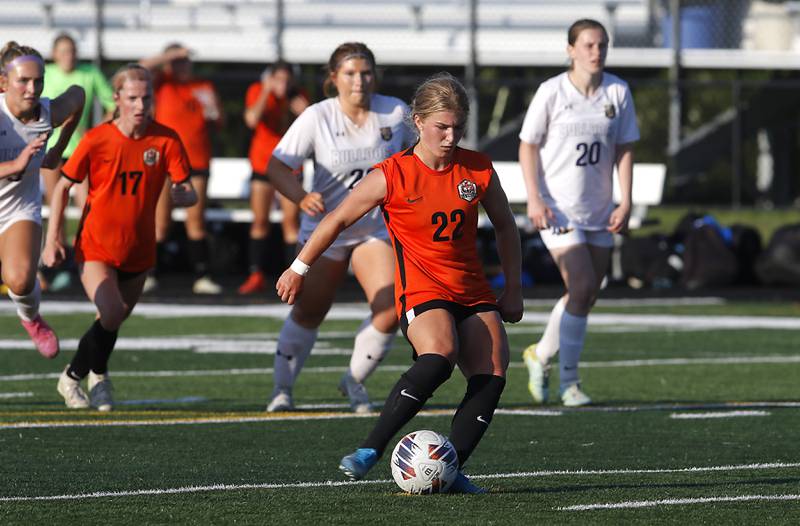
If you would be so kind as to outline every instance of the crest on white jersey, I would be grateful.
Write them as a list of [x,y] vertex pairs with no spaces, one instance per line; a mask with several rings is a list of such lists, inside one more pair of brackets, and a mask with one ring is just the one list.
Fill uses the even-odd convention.
[[154,166],[158,161],[159,157],[159,153],[157,149],[153,148],[149,148],[144,152],[143,156],[143,160],[146,165],[150,166]]
[[477,188],[475,183],[469,180],[465,179],[458,184],[457,188],[459,197],[469,202],[475,199],[477,195]]
[[616,116],[616,112],[615,108],[613,104],[608,104],[604,106],[605,115],[607,118],[612,119]]
[[392,130],[392,128],[387,126],[388,127],[381,127],[380,130],[381,138],[385,141],[389,141],[391,140],[393,135]]

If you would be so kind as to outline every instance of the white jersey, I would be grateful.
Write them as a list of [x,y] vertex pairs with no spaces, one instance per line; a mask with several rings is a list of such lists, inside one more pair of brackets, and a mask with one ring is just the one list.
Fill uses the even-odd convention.
[[556,225],[587,230],[601,230],[606,228],[613,208],[612,194],[613,186],[612,176],[617,153],[615,146],[639,140],[639,134],[633,101],[627,83],[615,76],[604,72],[602,83],[591,97],[586,97],[574,86],[565,72],[542,83],[529,106],[519,137],[522,141],[539,146],[540,160],[538,168],[541,196],[556,216]]
[[[22,210],[35,211],[40,221],[41,203],[42,198],[39,173],[46,148],[42,148],[36,155],[32,157],[23,174],[11,177],[0,179],[0,221],[3,225],[17,212]],[[5,93],[0,93],[0,163],[15,160],[27,145],[41,133],[48,133],[52,131],[50,111],[50,100],[46,98],[40,98],[40,115],[37,121],[23,123],[14,116],[7,107]]]
[[[363,126],[357,126],[342,111],[338,98],[334,97],[310,106],[295,120],[274,150],[272,155],[294,170],[300,168],[304,160],[314,155],[314,174],[312,191],[321,194],[327,212],[336,208],[345,198],[353,187],[374,165],[411,144],[413,138],[404,121],[409,106],[397,98],[374,94],[371,98],[369,115]],[[341,234],[340,238],[356,239],[386,230],[380,211],[377,207]],[[305,243],[321,219],[320,215],[313,217],[303,214],[299,236],[299,243]]]

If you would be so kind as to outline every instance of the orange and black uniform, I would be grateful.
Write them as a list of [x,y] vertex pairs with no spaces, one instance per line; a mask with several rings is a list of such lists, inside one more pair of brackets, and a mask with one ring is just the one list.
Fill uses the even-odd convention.
[[75,247],[77,261],[101,261],[123,272],[142,272],[154,267],[156,258],[155,223],[155,211],[157,202],[167,176],[176,184],[187,180],[190,170],[187,155],[175,131],[156,122],[150,122],[143,137],[136,139],[123,135],[114,123],[103,124],[87,132],[62,170],[64,176],[78,183],[89,177],[89,189],[87,201],[76,238]]
[[[268,164],[273,151],[288,128],[290,122],[289,111],[289,99],[285,97],[277,97],[271,92],[267,98],[262,114],[254,130],[248,154],[253,173],[265,176]],[[254,106],[264,88],[261,82],[254,82],[249,87],[246,93],[245,102],[246,107]]]
[[162,123],[176,131],[187,152],[191,168],[195,172],[208,174],[212,152],[207,122],[207,117],[204,108],[212,104],[216,94],[212,83],[204,80],[194,80],[187,82],[176,82],[171,75],[164,74],[157,83],[154,96],[155,100],[155,120]]
[[485,276],[476,246],[478,206],[489,185],[493,171],[491,161],[485,155],[457,147],[451,165],[440,172],[429,168],[414,154],[412,148],[394,155],[377,165],[385,174],[387,189],[382,208],[387,227],[391,235],[396,254],[395,293],[398,315],[403,322],[410,323],[415,315],[414,308],[431,301],[442,300],[464,306],[489,305],[496,306],[496,299]]

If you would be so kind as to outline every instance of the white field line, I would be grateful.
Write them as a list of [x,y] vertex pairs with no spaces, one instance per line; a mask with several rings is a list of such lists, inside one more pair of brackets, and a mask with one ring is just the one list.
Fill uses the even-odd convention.
[[646,501],[631,501],[615,503],[609,503],[576,505],[558,508],[559,511],[584,511],[614,509],[631,509],[664,506],[685,505],[727,502],[772,501],[791,501],[800,500],[800,494],[786,494],[782,495],[749,495],[729,496],[686,498],[665,499]]
[[[763,364],[783,364],[800,363],[800,355],[788,356],[764,356],[716,358],[703,358],[693,359],[685,358],[638,360],[620,360],[580,362],[579,366],[583,368],[599,368],[665,366],[708,365]],[[219,376],[264,375],[273,374],[273,368],[244,368],[193,370],[128,371],[114,371],[111,376],[120,377],[152,378]],[[9,375],[0,375],[0,382],[58,379],[60,373],[25,373]],[[341,373],[347,370],[347,366],[321,366],[303,368],[304,374],[316,374]],[[408,365],[382,365],[379,370],[387,372],[407,371]],[[514,362],[508,366],[512,368],[523,368],[524,364]],[[325,354],[325,349],[318,353],[315,349],[314,354]]]
[[768,416],[772,413],[762,410],[739,410],[735,411],[723,411],[713,412],[691,413],[672,413],[670,416],[671,419],[712,419],[723,418],[746,417],[753,417]]
[[[388,484],[393,481],[384,479],[383,480],[339,481],[303,482],[289,483],[231,484],[219,484],[158,489],[142,489],[123,491],[100,491],[96,492],[42,496],[0,496],[0,502],[47,501],[80,500],[99,498],[200,493],[215,491],[237,491],[255,489],[312,489],[330,487]],[[469,477],[478,480],[517,478],[539,478],[557,476],[578,477],[616,475],[659,474],[718,472],[785,469],[800,467],[800,463],[763,463],[753,464],[662,469],[625,469],[603,470],[552,470],[487,474],[486,475],[474,474]]]
[[0,393],[0,399],[24,398],[31,397],[35,396],[33,392],[6,392],[4,393]]

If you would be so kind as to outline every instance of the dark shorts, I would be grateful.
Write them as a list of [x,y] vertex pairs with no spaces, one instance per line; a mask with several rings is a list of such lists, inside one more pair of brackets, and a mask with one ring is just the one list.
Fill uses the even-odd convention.
[[121,283],[133,280],[146,273],[147,271],[134,272],[130,272],[124,271],[118,269],[114,269],[116,270],[118,282]]
[[267,183],[271,183],[266,173],[256,172],[255,171],[251,173],[251,177],[250,179],[251,181],[255,181]]
[[210,176],[210,169],[191,169],[190,172],[190,177],[200,177],[208,179]]
[[[481,303],[471,306],[467,306],[445,300],[431,300],[418,305],[412,308],[415,317],[427,311],[435,309],[445,309],[453,318],[456,326],[460,325],[466,319],[478,313],[484,312],[499,311],[497,304],[487,303]],[[412,359],[417,360],[417,353],[410,341],[407,332],[409,324],[406,312],[400,317],[400,327],[404,337],[408,340],[412,347]]]

